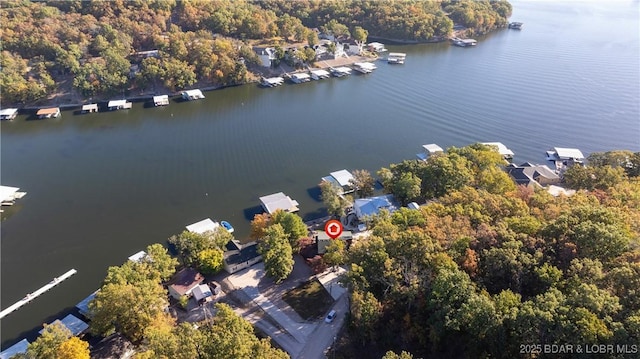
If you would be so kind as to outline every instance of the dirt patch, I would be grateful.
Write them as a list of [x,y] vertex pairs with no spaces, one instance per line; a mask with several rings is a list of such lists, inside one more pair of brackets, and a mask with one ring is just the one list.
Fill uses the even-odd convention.
[[318,280],[314,279],[306,282],[291,290],[283,295],[282,299],[298,313],[304,320],[314,320],[322,317],[333,303],[333,299],[330,295]]

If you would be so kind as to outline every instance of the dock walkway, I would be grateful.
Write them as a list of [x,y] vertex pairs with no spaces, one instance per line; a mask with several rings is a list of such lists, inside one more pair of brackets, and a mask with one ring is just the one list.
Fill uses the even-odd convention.
[[71,269],[59,277],[54,278],[53,280],[39,289],[33,292],[28,294],[23,298],[17,302],[10,306],[0,312],[0,319],[4,318],[7,315],[27,304],[31,301],[73,275],[78,272],[74,269]]

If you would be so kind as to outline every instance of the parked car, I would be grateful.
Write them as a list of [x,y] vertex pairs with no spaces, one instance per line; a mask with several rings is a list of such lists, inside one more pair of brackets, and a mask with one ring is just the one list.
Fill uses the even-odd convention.
[[336,311],[335,310],[331,310],[327,316],[326,315],[325,322],[327,323],[331,323],[334,319],[336,315]]

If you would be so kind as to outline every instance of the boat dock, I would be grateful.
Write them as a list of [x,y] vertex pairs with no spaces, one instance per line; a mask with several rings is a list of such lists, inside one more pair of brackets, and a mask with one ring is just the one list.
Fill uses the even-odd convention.
[[46,292],[68,278],[77,273],[77,270],[71,269],[62,275],[53,279],[53,280],[39,289],[33,292],[28,294],[23,298],[17,302],[10,306],[0,312],[0,319],[4,318],[7,315],[17,310],[21,307],[27,304],[42,294]]

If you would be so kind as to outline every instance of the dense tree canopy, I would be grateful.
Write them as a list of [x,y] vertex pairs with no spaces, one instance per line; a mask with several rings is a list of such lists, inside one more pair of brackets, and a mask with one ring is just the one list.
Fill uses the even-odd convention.
[[[337,37],[353,36],[356,41],[365,42],[368,36],[415,41],[442,40],[451,33],[454,21],[469,27],[471,32],[480,33],[505,25],[512,7],[507,1],[380,1],[370,0],[326,1],[304,0],[297,1],[269,0],[256,2],[247,0],[187,1],[25,1],[4,1],[0,11],[3,21],[0,85],[3,89],[2,104],[33,103],[57,92],[76,91],[85,97],[114,95],[133,90],[179,90],[201,83],[223,86],[244,83],[250,78],[247,66],[260,63],[247,40],[279,38],[288,41],[316,43],[318,37],[310,28],[318,28]],[[304,50],[306,59],[311,60],[311,51]],[[150,50],[159,50],[153,55],[142,53]]]
[[[507,358],[520,357],[520,344],[637,344],[640,338],[637,324],[639,311],[640,235],[638,221],[640,210],[640,182],[625,173],[632,153],[593,157],[591,167],[622,169],[619,180],[590,191],[579,191],[571,197],[553,197],[543,190],[533,190],[509,184],[495,171],[503,160],[482,146],[475,145],[434,156],[425,162],[407,161],[382,170],[382,180],[388,190],[408,172],[422,180],[420,195],[432,200],[418,210],[401,209],[391,215],[384,213],[373,219],[371,236],[354,241],[346,255],[351,270],[343,278],[349,289],[352,299],[350,336],[355,347],[376,345],[377,352],[409,350],[418,357],[486,357]],[[445,186],[435,188],[429,178],[444,179]],[[398,357],[399,354],[387,353],[386,357]],[[612,353],[611,357],[626,357]]]
[[288,237],[281,224],[275,224],[266,228],[264,236],[259,244],[259,251],[263,257],[266,274],[271,277],[277,282],[280,282],[288,277],[293,269],[294,261],[292,247],[289,242]]

